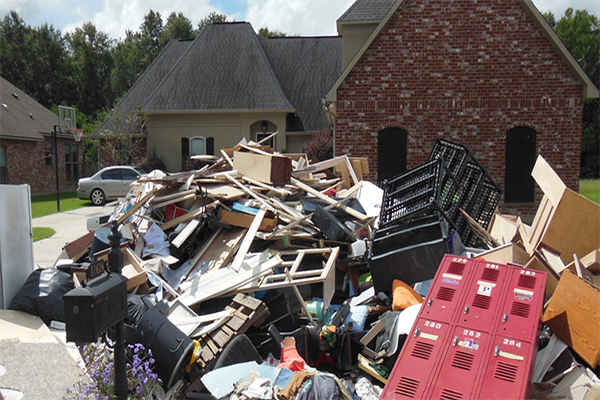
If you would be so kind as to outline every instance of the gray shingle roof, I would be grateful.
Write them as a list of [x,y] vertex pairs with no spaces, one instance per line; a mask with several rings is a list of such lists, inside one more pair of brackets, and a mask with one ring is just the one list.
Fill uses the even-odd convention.
[[357,0],[337,21],[338,23],[343,22],[376,21],[378,22],[382,20],[391,8],[396,2],[396,0]]
[[[5,79],[0,76],[0,110],[0,137],[28,140],[45,140],[41,133],[51,133],[55,124],[58,124],[58,116],[53,113]],[[17,95],[17,97],[13,96],[13,93]]]
[[258,110],[262,109],[281,110],[294,108],[284,94],[266,57],[263,49],[250,23],[226,23],[209,25],[194,42],[169,73],[141,109],[147,111],[219,110],[236,109]]
[[321,100],[340,75],[342,71],[342,37],[285,37],[283,38],[261,38],[261,42],[264,48],[268,58],[287,97],[297,110],[296,114],[300,117],[304,130],[308,132],[326,128],[330,125],[323,109]]
[[161,82],[175,64],[187,50],[191,47],[193,40],[172,39],[167,45],[146,71],[140,76],[136,82],[123,98],[118,106],[119,109],[128,110],[135,110],[147,101],[150,96],[155,90],[159,82]]

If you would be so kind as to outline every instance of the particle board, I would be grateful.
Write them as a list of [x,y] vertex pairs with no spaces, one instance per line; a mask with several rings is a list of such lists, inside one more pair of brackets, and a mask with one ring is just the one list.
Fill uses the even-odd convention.
[[542,321],[547,325],[585,361],[594,369],[598,366],[600,354],[600,290],[567,270],[565,270],[562,275],[558,284],[543,316]]

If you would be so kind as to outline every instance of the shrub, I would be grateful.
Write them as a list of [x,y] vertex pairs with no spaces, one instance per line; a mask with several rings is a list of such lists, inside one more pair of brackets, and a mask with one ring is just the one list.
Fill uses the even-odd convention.
[[322,161],[333,157],[333,136],[330,130],[324,130],[322,131],[316,131],[307,141],[305,145],[305,152],[310,159],[317,159],[318,161]]
[[157,169],[166,172],[166,167],[164,163],[162,158],[157,155],[155,149],[150,153],[148,153],[142,162],[138,167],[147,173]]

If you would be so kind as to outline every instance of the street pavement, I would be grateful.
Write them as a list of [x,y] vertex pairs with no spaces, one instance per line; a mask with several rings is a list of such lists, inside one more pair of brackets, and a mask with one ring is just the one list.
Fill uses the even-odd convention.
[[75,240],[87,233],[87,219],[93,216],[108,214],[112,213],[114,207],[113,205],[100,207],[96,206],[89,206],[73,210],[58,213],[32,219],[32,227],[45,227],[52,228],[56,233],[48,238],[37,241],[33,243],[34,257],[34,267],[52,267],[66,244]]

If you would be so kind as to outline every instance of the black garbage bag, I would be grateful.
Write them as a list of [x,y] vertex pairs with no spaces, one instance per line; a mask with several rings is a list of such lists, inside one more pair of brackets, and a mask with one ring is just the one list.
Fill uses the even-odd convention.
[[9,305],[9,309],[26,312],[40,317],[46,325],[50,325],[52,320],[64,322],[65,320],[63,296],[74,287],[73,279],[69,273],[61,271],[55,268],[38,269],[31,273],[24,284]]

